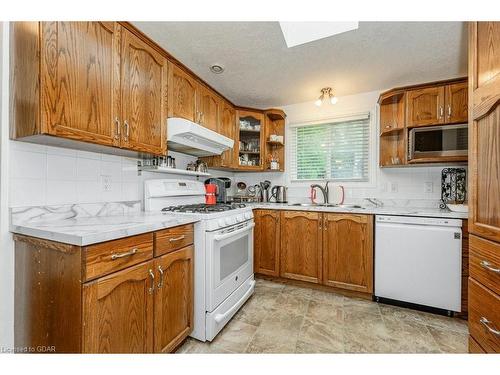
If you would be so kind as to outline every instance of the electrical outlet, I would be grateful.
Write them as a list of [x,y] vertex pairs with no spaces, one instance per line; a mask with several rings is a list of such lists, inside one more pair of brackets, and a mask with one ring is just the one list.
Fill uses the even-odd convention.
[[425,182],[424,185],[424,193],[432,193],[433,191],[433,182]]
[[396,193],[398,190],[398,184],[395,182],[390,182],[390,192],[392,193]]
[[111,191],[111,184],[112,180],[110,175],[101,175],[102,190],[106,192],[107,192]]

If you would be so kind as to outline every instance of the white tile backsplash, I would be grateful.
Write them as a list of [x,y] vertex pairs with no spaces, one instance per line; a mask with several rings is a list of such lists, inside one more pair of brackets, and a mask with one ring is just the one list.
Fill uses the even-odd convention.
[[[143,181],[147,179],[170,178],[179,178],[190,179],[190,177],[143,172],[139,177],[137,170],[137,159],[103,154],[52,147],[16,141],[10,141],[10,181],[9,206],[16,207],[42,205],[52,205],[80,203],[94,203],[142,200],[143,192]],[[187,163],[197,158],[172,152],[168,154],[176,158],[178,168],[184,169]],[[110,191],[104,191],[103,175],[110,181]],[[233,174],[221,172],[213,172],[217,176],[230,176]]]

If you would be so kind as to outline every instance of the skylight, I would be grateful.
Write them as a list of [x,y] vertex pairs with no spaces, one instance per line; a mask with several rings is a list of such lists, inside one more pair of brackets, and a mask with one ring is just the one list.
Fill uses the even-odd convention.
[[307,43],[328,37],[349,31],[357,29],[359,22],[280,22],[280,26],[282,30],[288,48]]

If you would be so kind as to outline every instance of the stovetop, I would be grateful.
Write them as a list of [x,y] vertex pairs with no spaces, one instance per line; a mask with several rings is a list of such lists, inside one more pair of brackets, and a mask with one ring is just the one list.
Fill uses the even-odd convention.
[[173,206],[169,206],[162,209],[163,212],[170,212],[193,213],[197,213],[208,214],[212,213],[228,211],[246,207],[246,205],[241,203],[234,203],[228,204],[218,203],[214,205],[202,204],[194,204]]

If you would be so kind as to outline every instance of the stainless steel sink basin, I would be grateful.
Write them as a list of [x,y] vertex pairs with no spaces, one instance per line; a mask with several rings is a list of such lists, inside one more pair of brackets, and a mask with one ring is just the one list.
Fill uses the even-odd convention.
[[328,204],[308,203],[295,203],[293,204],[289,204],[289,206],[302,207],[323,207],[342,208],[363,209],[365,208],[359,205],[341,204],[343,205],[335,204]]
[[321,204],[311,203],[295,203],[293,204],[289,204],[289,206],[293,206],[308,207],[317,207],[322,206]]

